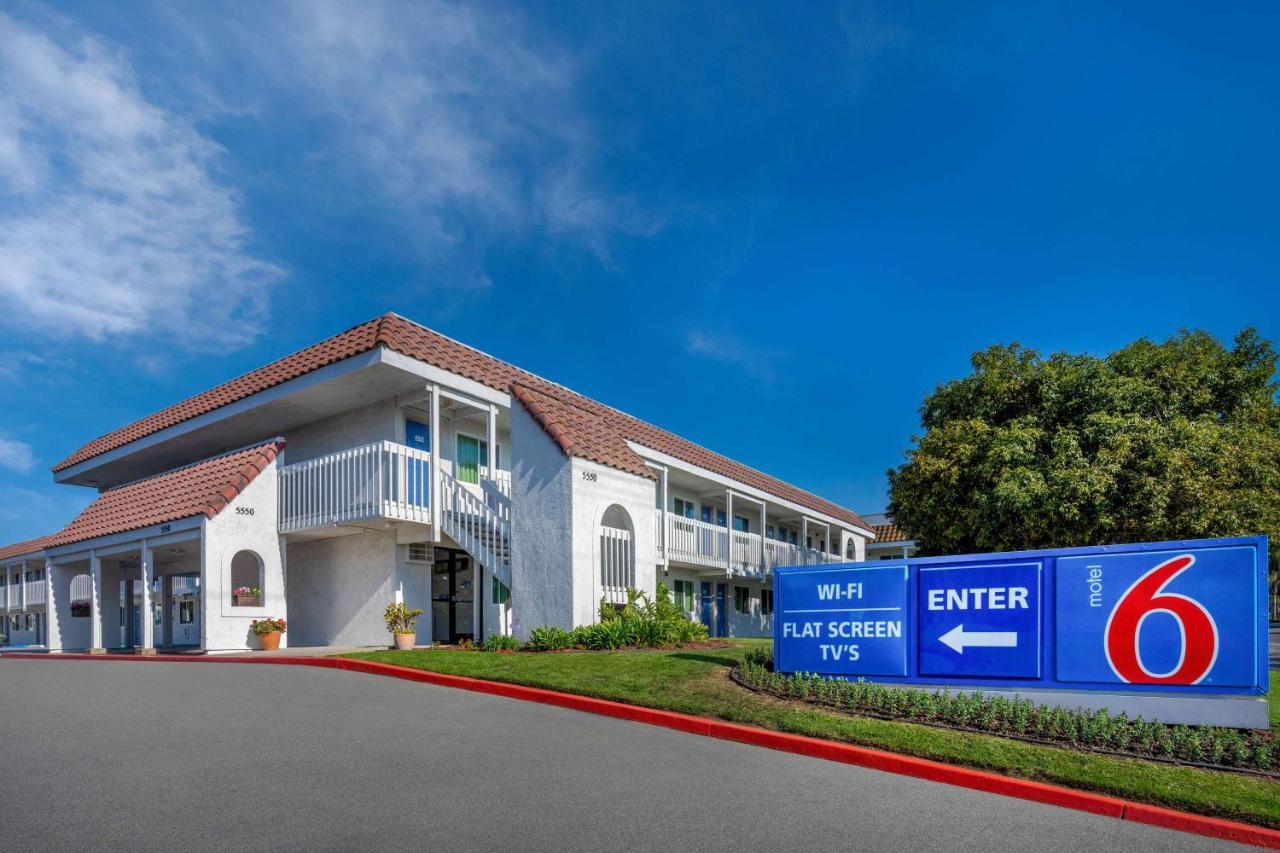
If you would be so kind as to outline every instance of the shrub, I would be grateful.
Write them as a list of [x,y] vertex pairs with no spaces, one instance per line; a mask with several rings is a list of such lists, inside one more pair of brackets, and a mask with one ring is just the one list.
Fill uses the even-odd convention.
[[395,602],[388,605],[384,613],[384,617],[388,631],[393,634],[403,634],[416,633],[415,623],[417,618],[423,614],[422,609],[410,609],[402,602]]
[[520,650],[520,643],[515,637],[504,634],[495,633],[491,634],[484,645],[484,650],[490,652],[511,652]]
[[937,692],[857,681],[825,679],[807,673],[783,674],[773,672],[773,653],[768,647],[748,650],[739,674],[746,683],[782,696],[853,713],[909,719],[1060,743],[1086,748],[1122,751],[1137,755],[1184,761],[1209,762],[1219,765],[1269,771],[1275,766],[1277,748],[1274,731],[1245,731],[1207,726],[1168,725],[1106,712],[1035,706],[1029,699],[986,696],[978,692]]
[[576,643],[573,633],[560,627],[544,625],[534,629],[531,633],[528,648],[534,651],[557,651],[573,647]]

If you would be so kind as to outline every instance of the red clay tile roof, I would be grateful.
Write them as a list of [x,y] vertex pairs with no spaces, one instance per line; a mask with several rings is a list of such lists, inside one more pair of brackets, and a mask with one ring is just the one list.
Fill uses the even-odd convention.
[[[595,453],[603,464],[633,473],[651,474],[632,450],[621,451],[627,440],[674,457],[810,509],[869,530],[869,525],[853,512],[699,446],[680,437],[488,355],[390,312],[371,320],[90,442],[54,467],[55,472],[335,362],[383,346],[391,350],[516,396],[528,410],[531,399],[541,415],[530,410],[543,426],[553,425],[562,433],[556,442],[579,448],[572,455]],[[515,385],[542,396],[536,401],[531,393],[516,394]],[[556,409],[546,397],[568,407]]]
[[518,383],[512,383],[512,394],[560,447],[566,456],[583,458],[633,474],[655,480],[657,476],[631,448],[617,431],[608,426],[601,418],[569,402],[532,389]]
[[875,540],[876,544],[911,541],[913,538],[891,522],[890,523],[874,525],[872,529],[875,535]]
[[0,547],[0,560],[33,554],[42,551],[53,537],[51,534],[22,542]]
[[105,491],[64,529],[48,539],[46,546],[50,548],[201,515],[212,518],[225,507],[276,458],[284,442],[276,440],[257,447],[236,451]]

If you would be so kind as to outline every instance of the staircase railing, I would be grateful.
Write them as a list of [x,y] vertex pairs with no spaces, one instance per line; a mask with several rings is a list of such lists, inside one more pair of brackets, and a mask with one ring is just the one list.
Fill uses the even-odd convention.
[[441,530],[452,538],[503,583],[509,587],[511,583],[510,564],[510,520],[492,507],[473,491],[465,487],[446,471],[441,471],[440,496]]

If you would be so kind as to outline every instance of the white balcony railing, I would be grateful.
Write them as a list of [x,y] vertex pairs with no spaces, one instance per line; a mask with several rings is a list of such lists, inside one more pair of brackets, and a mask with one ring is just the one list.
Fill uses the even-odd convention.
[[25,605],[29,607],[37,605],[44,605],[46,602],[46,583],[42,580],[25,582]]
[[[729,532],[725,527],[694,519],[678,516],[658,509],[655,516],[660,530],[666,524],[666,555],[669,560],[695,565],[729,569],[746,573],[759,573],[778,566],[795,565],[813,565],[840,562],[840,557],[819,550],[763,538],[758,534],[732,530],[732,545],[729,553]],[[658,550],[661,557],[662,537],[658,537]]]
[[279,530],[285,532],[308,529],[371,518],[386,518],[424,523],[429,523],[430,477],[430,453],[387,441],[381,441],[282,467],[279,473]]
[[16,585],[7,584],[0,588],[0,606],[6,610],[11,608],[16,609],[20,606],[20,596],[19,591],[20,587]]

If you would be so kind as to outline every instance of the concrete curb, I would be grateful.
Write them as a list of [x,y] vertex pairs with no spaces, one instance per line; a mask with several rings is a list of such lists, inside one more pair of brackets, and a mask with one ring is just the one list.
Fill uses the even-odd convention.
[[540,688],[490,681],[358,659],[296,656],[256,657],[96,655],[78,654],[4,653],[3,657],[24,659],[289,665],[327,668],[396,678],[551,705],[711,737],[948,784],[1280,851],[1280,831],[1179,811],[1054,785],[848,744],[775,731]]

